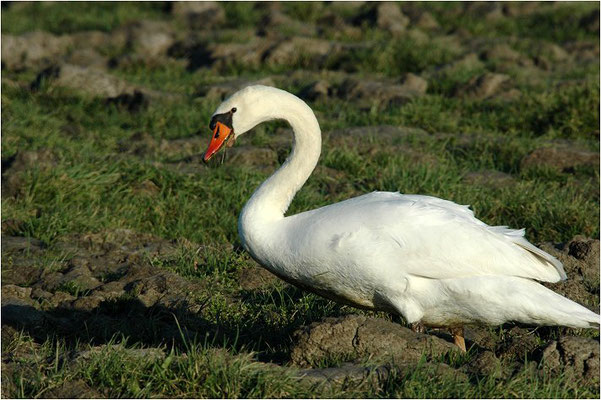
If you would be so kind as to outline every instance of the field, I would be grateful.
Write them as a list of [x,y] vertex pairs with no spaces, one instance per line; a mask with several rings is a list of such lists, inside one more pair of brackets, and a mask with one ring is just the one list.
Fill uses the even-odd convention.
[[210,139],[209,118],[221,101],[237,89],[256,82],[286,89],[304,99],[315,112],[323,133],[323,150],[318,166],[289,208],[290,215],[376,190],[426,194],[470,205],[478,218],[491,225],[525,228],[529,240],[564,261],[569,280],[547,286],[599,313],[599,3],[187,3],[2,3],[2,397],[454,397],[599,398],[599,331],[508,324],[498,327],[468,327],[466,355],[456,352],[445,330],[429,329],[426,335],[411,332],[403,318],[346,307],[290,286],[259,267],[241,247],[237,231],[237,215],[256,187],[286,159],[292,139],[290,128],[280,121],[263,124],[238,140],[236,146],[204,165],[201,157]]

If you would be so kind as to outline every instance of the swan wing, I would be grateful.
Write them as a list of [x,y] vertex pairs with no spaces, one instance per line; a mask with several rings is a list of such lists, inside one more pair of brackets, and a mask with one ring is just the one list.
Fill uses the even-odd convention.
[[565,279],[566,275],[560,262],[550,255],[530,244],[524,237],[524,230],[513,230],[506,227],[490,226],[475,218],[469,207],[433,197],[384,192],[375,192],[299,215],[299,221],[306,227],[305,244],[310,246],[316,253],[329,254],[335,253],[334,258],[354,263],[359,260],[363,263],[378,264],[379,268],[399,268],[406,274],[434,279],[443,279],[490,275],[514,276],[553,282]]
[[440,207],[457,216],[462,216],[472,223],[484,227],[489,231],[497,234],[526,250],[539,258],[541,262],[551,264],[560,276],[560,280],[566,280],[567,276],[561,262],[556,258],[544,251],[531,244],[525,237],[525,229],[512,229],[506,226],[490,226],[475,218],[473,211],[469,209],[469,205],[460,205],[451,201],[440,199],[435,197],[420,195],[403,195],[408,199],[427,204],[436,207]]

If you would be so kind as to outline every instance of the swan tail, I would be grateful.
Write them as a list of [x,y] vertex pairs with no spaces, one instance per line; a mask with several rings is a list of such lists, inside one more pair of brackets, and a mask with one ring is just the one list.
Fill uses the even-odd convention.
[[527,280],[529,288],[528,293],[522,295],[528,299],[524,303],[524,313],[540,325],[553,325],[564,326],[574,328],[590,328],[599,329],[600,323],[600,316],[587,308],[533,281]]
[[530,324],[548,326],[564,326],[574,328],[590,328],[599,329],[600,316],[587,308],[567,298],[560,295],[531,279],[517,277],[484,276],[478,277],[440,280],[440,284],[444,285],[446,291],[451,298],[445,299],[455,301],[451,310],[452,314],[461,315],[467,320],[471,319],[475,322],[483,322],[488,324],[497,325],[512,321]]
[[575,328],[590,328],[600,330],[600,316],[585,308],[586,311],[582,311],[576,312],[570,315],[570,318],[566,318],[564,323],[560,325]]

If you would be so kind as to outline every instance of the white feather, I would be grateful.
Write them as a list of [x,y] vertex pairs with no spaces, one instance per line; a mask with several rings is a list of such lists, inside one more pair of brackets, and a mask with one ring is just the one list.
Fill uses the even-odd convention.
[[292,153],[282,167],[257,189],[240,215],[239,230],[242,243],[259,263],[287,281],[327,297],[356,306],[399,313],[410,322],[421,321],[429,325],[450,326],[466,323],[500,324],[512,320],[526,323],[578,327],[599,327],[599,316],[582,306],[547,289],[534,281],[556,282],[566,278],[563,267],[557,259],[532,245],[524,237],[524,230],[513,230],[503,226],[489,226],[476,218],[468,207],[434,197],[385,192],[375,192],[317,209],[288,217],[283,216],[293,197],[314,169],[320,154],[321,136],[319,125],[311,109],[297,97],[278,89],[262,86],[252,86],[235,94],[218,108],[216,114],[237,107],[232,125],[237,136],[268,119],[286,119],[294,129],[295,137]]

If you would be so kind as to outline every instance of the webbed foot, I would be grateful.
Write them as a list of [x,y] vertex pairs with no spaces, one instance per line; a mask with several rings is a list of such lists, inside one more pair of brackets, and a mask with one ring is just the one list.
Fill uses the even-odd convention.
[[452,336],[453,336],[454,344],[460,348],[462,352],[466,352],[466,349],[464,335],[464,330],[462,326],[460,327],[449,328],[449,330]]

